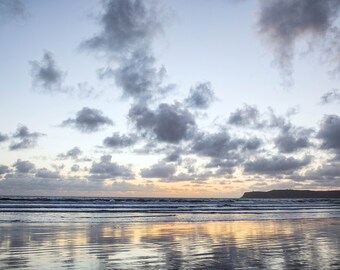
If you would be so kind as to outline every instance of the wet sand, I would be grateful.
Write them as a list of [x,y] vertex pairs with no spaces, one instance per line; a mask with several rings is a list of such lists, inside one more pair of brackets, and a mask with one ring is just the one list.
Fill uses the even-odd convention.
[[336,269],[340,269],[340,219],[332,219],[271,220],[245,221],[193,222],[152,223],[152,222],[130,224],[118,223],[44,223],[0,223],[0,269],[159,269]]

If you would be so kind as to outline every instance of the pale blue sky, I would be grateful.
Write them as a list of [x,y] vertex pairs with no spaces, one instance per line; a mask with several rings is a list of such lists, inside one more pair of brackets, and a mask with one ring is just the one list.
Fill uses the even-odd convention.
[[[179,102],[179,108],[188,109],[195,118],[195,132],[175,143],[156,140],[157,132],[146,127],[140,130],[128,116],[129,110],[136,104],[133,98],[121,99],[122,90],[113,77],[101,81],[96,74],[99,68],[119,68],[120,62],[108,56],[108,52],[81,48],[81,43],[104,31],[99,21],[107,6],[100,1],[89,0],[59,1],[30,0],[13,2],[23,7],[24,13],[13,14],[12,7],[7,0],[0,0],[3,6],[0,13],[5,19],[0,21],[0,33],[2,37],[0,48],[2,55],[0,65],[0,134],[8,135],[8,139],[0,143],[0,165],[7,167],[6,173],[0,174],[0,184],[3,194],[13,194],[14,179],[32,182],[32,190],[18,193],[47,194],[74,194],[97,195],[104,190],[108,195],[134,196],[237,196],[247,189],[268,189],[272,187],[307,188],[339,188],[340,171],[331,177],[322,175],[322,168],[329,165],[338,168],[338,161],[326,161],[338,152],[338,146],[319,149],[329,138],[322,137],[321,126],[325,115],[338,115],[340,95],[326,104],[321,104],[321,98],[325,93],[338,88],[339,78],[329,75],[330,63],[321,64],[320,57],[324,57],[325,41],[331,27],[337,27],[338,13],[330,16],[328,28],[322,33],[314,32],[314,24],[301,30],[303,24],[290,26],[292,33],[297,29],[304,34],[294,36],[292,86],[283,87],[282,70],[275,63],[275,40],[268,41],[263,33],[259,34],[259,18],[265,14],[263,1],[205,1],[201,0],[157,1],[164,14],[155,19],[161,22],[163,30],[151,38],[148,45],[157,69],[163,66],[167,71],[165,82],[177,85],[175,89],[165,97],[147,105],[150,110],[156,112],[159,104]],[[87,192],[81,193],[76,189],[69,191],[52,191],[44,186],[40,187],[34,171],[23,177],[13,165],[18,159],[34,163],[37,170],[44,168],[59,173],[58,183],[62,186],[66,180],[91,182],[95,164],[99,163],[102,155],[112,155],[111,163],[129,167],[135,175],[132,179],[110,175],[102,178],[96,189],[84,188]],[[261,138],[262,145],[251,153],[238,150],[239,163],[233,165],[233,173],[216,173],[222,166],[210,168],[207,164],[216,157],[192,150],[201,134],[211,134],[222,129],[240,139]],[[291,152],[280,152],[275,138],[284,130],[284,126],[262,129],[236,126],[228,122],[229,116],[246,104],[256,107],[260,114],[258,121],[268,120],[270,106],[276,116],[282,116],[290,126],[289,130],[312,129],[306,145]],[[36,86],[32,72],[32,61],[40,62],[47,51],[51,54],[57,68],[63,78],[60,85],[52,91]],[[94,132],[85,133],[69,126],[60,126],[65,119],[74,118],[83,107],[95,108],[113,121],[114,125],[103,126]],[[313,156],[313,160],[304,166],[270,175],[260,171],[246,172],[246,167],[262,158],[275,160],[276,156],[301,160],[307,156]],[[187,107],[184,101],[193,86],[209,81],[215,98],[208,110],[198,110]],[[45,134],[37,139],[36,145],[13,151],[8,148],[17,140],[13,136],[19,124],[27,126],[31,132],[37,132]],[[137,144],[124,148],[108,148],[103,145],[103,140],[115,132],[126,134],[135,133],[139,138]],[[80,159],[59,159],[58,154],[65,153],[76,146],[82,150],[82,156],[91,159],[85,162]],[[140,170],[152,170],[155,166],[163,172],[175,167],[176,172],[165,176],[161,173],[149,177]],[[176,148],[181,156],[181,162],[167,162],[162,159]],[[111,189],[111,185],[126,182],[131,183],[131,192]],[[286,1],[287,10],[294,4],[304,12],[303,0]],[[151,142],[155,144],[151,153],[140,153],[144,145]],[[140,1],[141,5],[148,9],[157,3],[152,1]],[[82,170],[70,173],[70,167],[77,163]],[[297,113],[289,117],[286,113],[295,108]],[[229,161],[231,153],[227,154],[220,160]],[[151,183],[153,188],[146,192],[145,185]],[[312,44],[315,50],[307,52],[308,44]],[[283,1],[278,0],[267,5],[270,12],[270,6]],[[189,163],[196,168],[192,171],[187,169]],[[331,135],[337,136],[335,125]],[[91,89],[91,94],[86,95],[86,89]],[[63,164],[64,169],[55,169]],[[295,134],[296,143],[300,135]],[[304,179],[297,181],[298,176]]]

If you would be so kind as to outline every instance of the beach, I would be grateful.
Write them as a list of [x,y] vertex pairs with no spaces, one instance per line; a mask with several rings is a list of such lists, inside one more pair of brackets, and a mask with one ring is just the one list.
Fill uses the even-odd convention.
[[14,197],[0,199],[0,269],[340,269],[340,217],[339,200],[316,199],[288,200],[211,199],[195,199],[123,198],[119,199],[105,198],[57,198]]
[[1,223],[0,228],[0,269],[7,269],[340,269],[340,219],[330,219],[270,220],[248,221],[186,222],[151,222],[131,224],[123,223],[61,223],[57,224],[21,223]]

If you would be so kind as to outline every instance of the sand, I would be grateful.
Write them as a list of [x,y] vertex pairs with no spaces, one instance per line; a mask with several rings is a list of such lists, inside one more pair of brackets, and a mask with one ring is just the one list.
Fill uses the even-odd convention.
[[93,223],[89,222],[79,223],[0,223],[0,269],[143,269],[321,269],[340,269],[340,219],[326,219],[277,220],[247,221],[190,222],[154,223],[150,222],[129,224],[119,223]]

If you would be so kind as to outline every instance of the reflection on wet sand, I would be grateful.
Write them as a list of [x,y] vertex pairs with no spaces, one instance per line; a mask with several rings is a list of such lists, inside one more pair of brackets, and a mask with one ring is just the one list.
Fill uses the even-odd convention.
[[340,219],[321,219],[315,220],[258,221],[235,221],[192,223],[141,223],[137,224],[87,223],[64,224],[4,223],[0,224],[0,269],[131,269],[284,269],[340,269]]

